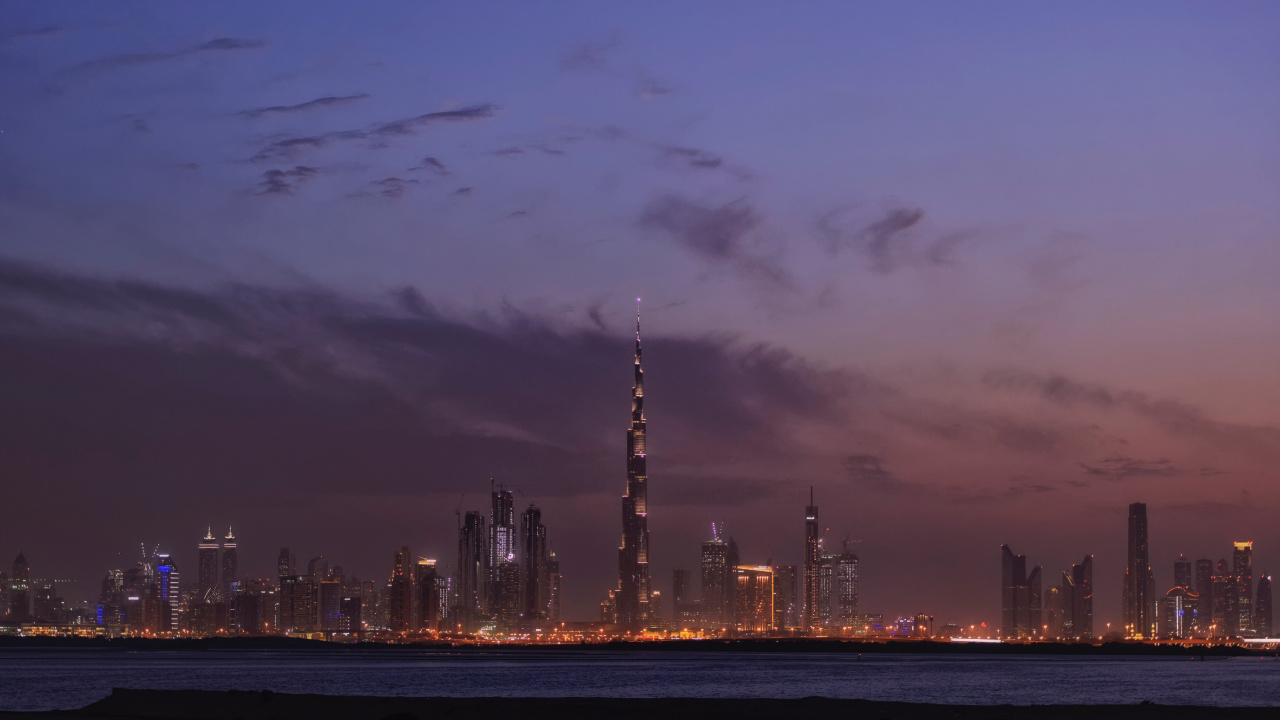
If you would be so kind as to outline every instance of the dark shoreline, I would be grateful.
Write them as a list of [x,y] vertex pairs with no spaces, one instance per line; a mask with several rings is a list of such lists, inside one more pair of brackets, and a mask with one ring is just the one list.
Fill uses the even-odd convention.
[[171,720],[429,720],[444,718],[451,720],[603,720],[710,720],[718,717],[739,720],[784,720],[790,718],[868,718],[874,720],[921,720],[937,718],[972,720],[1063,720],[1088,716],[1092,720],[1173,720],[1215,718],[1276,718],[1278,709],[1261,707],[1230,708],[1147,704],[1132,705],[1074,705],[1012,706],[948,705],[832,699],[815,697],[795,699],[615,698],[418,698],[300,695],[267,692],[116,690],[108,697],[79,710],[0,714],[0,720],[146,720],[165,718]]
[[1079,656],[1183,658],[1260,657],[1280,657],[1275,650],[1227,645],[1196,647],[1117,642],[1095,645],[1080,643],[989,644],[928,641],[768,638],[759,639],[628,641],[581,644],[478,644],[454,641],[427,641],[398,644],[367,642],[346,644],[287,637],[237,637],[190,639],[31,637],[0,636],[0,649],[113,649],[133,651],[144,650],[301,650],[336,653],[362,651],[445,650],[460,652],[542,652],[564,650],[579,652],[606,651],[637,651],[683,653],[728,652],[796,653],[988,655],[1011,656]]

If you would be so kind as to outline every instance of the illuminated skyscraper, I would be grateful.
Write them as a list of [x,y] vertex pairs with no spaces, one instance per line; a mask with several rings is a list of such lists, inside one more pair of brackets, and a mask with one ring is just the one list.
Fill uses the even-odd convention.
[[1128,549],[1122,595],[1122,606],[1126,637],[1138,639],[1151,639],[1155,633],[1155,599],[1154,580],[1149,560],[1148,520],[1145,503],[1134,503],[1129,506],[1128,525]]
[[212,535],[211,526],[205,536],[198,545],[197,590],[197,602],[215,602],[220,594],[219,589],[219,541]]
[[535,505],[531,504],[521,515],[519,546],[520,551],[521,595],[520,600],[522,616],[529,619],[543,619],[549,615],[549,577],[547,572],[548,552],[545,527],[541,522],[540,509]]
[[768,566],[739,566],[734,569],[735,601],[734,616],[737,632],[751,634],[761,634],[771,632],[774,627],[774,606],[773,569]]
[[728,595],[726,587],[732,580],[727,554],[727,544],[721,540],[719,527],[713,522],[712,527],[713,538],[702,544],[700,615],[702,624],[707,627],[722,627],[733,620],[725,614]]
[[1252,606],[1253,586],[1252,561],[1252,542],[1234,542],[1233,561],[1234,592],[1236,597],[1234,624],[1235,634],[1242,637],[1252,636],[1253,632],[1253,610]]
[[158,558],[159,562],[155,570],[159,589],[160,613],[159,632],[177,633],[180,629],[181,598],[179,573],[168,554],[159,554]]
[[1273,637],[1272,610],[1272,579],[1270,575],[1263,573],[1258,580],[1256,600],[1254,608],[1254,619],[1253,626],[1255,633],[1259,637]]
[[813,489],[811,485],[810,492],[810,504],[806,506],[805,533],[805,547],[802,574],[803,595],[802,600],[802,626],[810,631],[820,629],[822,625],[821,613],[819,605],[819,578],[822,556],[821,535],[818,523],[818,508],[814,502]]
[[230,527],[224,539],[222,546],[220,586],[223,598],[229,600],[233,597],[235,590],[234,584],[238,579],[238,559],[236,539]]
[[622,499],[622,538],[618,553],[619,561],[619,582],[614,601],[618,623],[627,629],[636,629],[645,625],[649,619],[648,606],[650,587],[649,556],[649,532],[647,528],[646,422],[644,414],[644,390],[639,311],[637,307],[632,408],[630,426],[627,432],[627,478],[626,491]]
[[843,544],[843,552],[835,558],[836,606],[835,626],[853,632],[859,625],[859,594],[858,579],[859,561],[858,556],[849,550],[849,545],[847,541]]
[[[836,581],[836,565],[835,556],[823,551],[821,555],[818,570],[818,617],[821,627],[830,628],[835,625]],[[819,544],[820,549],[824,549],[823,543],[825,539],[820,539]]]
[[[502,582],[503,565],[508,564],[516,564],[517,547],[516,522],[514,508],[514,498],[512,492],[500,485],[491,492],[491,508],[489,522],[488,568],[489,616],[496,615],[498,607],[507,604],[519,608],[519,585],[518,581],[513,585]],[[513,587],[516,594],[516,598],[507,598],[502,593],[511,592]]]

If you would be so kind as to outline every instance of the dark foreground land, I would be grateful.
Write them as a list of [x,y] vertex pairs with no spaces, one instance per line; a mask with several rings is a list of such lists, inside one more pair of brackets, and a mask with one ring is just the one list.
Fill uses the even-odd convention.
[[111,696],[79,710],[29,713],[0,713],[0,720],[108,720],[147,719],[188,720],[489,720],[712,720],[721,718],[737,720],[785,720],[791,718],[823,720],[914,720],[939,718],[969,720],[1059,720],[1083,718],[1090,720],[1204,720],[1208,718],[1277,718],[1280,712],[1278,708],[1220,708],[1157,705],[1035,706],[1008,706],[939,705],[816,698],[792,699],[703,699],[525,698],[403,698],[280,694],[272,692],[116,690]]

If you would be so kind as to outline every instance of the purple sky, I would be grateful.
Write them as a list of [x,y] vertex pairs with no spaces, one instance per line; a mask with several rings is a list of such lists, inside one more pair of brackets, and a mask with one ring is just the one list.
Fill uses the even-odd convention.
[[269,575],[281,544],[303,558],[323,554],[361,577],[385,577],[397,546],[453,561],[455,510],[483,508],[490,474],[539,504],[566,576],[566,615],[589,619],[616,576],[634,297],[644,296],[655,586],[668,591],[672,567],[694,568],[710,522],[724,520],[747,562],[800,562],[807,486],[814,484],[830,539],[860,539],[865,611],[998,623],[998,545],[1008,542],[1051,576],[1094,553],[1098,621],[1117,621],[1128,502],[1148,502],[1157,585],[1169,585],[1175,555],[1224,557],[1232,540],[1254,539],[1257,568],[1280,570],[1280,317],[1280,4],[1125,3],[584,3],[168,4],[7,2],[0,6],[0,325],[0,556],[25,550],[35,573],[77,577],[89,594],[106,567],[132,560],[138,542],[160,543],[189,568],[206,523],[235,524],[246,570]]

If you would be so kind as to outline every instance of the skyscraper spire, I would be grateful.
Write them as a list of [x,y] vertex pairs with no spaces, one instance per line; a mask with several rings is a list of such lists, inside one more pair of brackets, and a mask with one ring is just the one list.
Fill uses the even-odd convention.
[[627,479],[626,492],[622,498],[623,506],[622,542],[619,548],[619,582],[616,598],[617,622],[628,629],[641,629],[649,619],[650,577],[648,563],[649,536],[647,526],[646,422],[643,408],[644,394],[639,308],[637,297],[637,314],[632,415],[628,432]]

